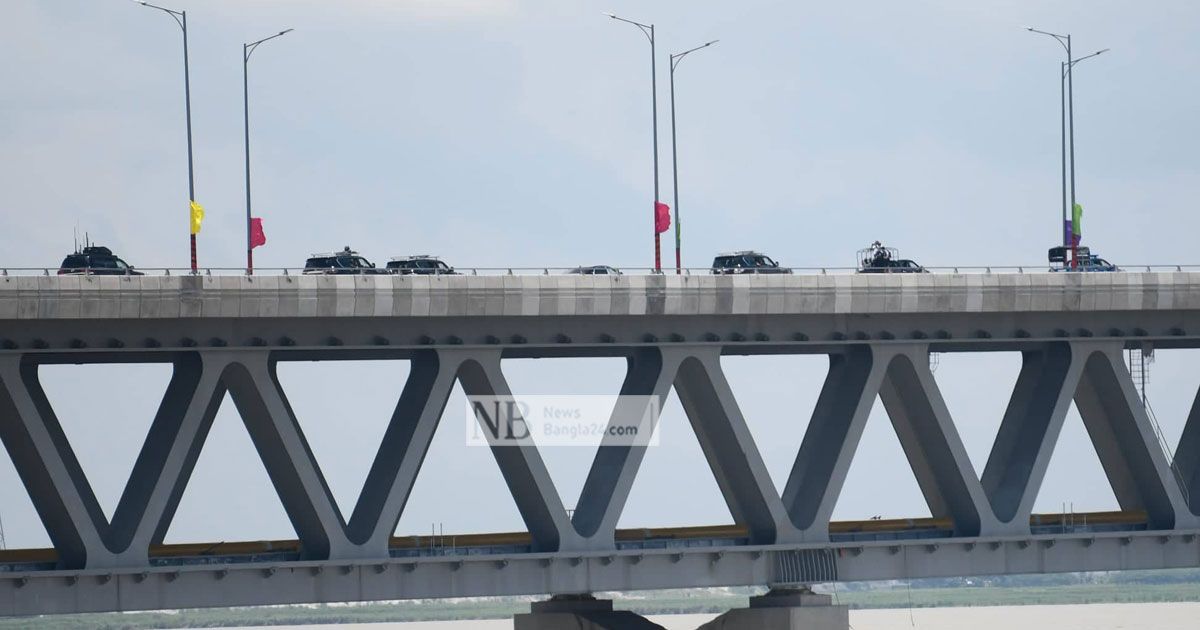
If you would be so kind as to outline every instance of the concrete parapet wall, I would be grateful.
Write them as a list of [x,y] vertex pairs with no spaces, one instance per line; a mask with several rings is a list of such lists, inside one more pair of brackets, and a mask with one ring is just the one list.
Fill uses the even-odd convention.
[[251,318],[636,315],[852,314],[1155,311],[1200,310],[1200,273],[1192,272],[1092,273],[843,275],[643,276],[227,276],[13,276],[0,278],[0,320],[79,319]]

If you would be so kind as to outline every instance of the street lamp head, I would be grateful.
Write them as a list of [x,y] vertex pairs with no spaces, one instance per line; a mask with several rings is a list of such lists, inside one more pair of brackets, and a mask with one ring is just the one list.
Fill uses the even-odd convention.
[[1035,30],[1034,27],[1025,25],[1020,27],[1023,29],[1028,31],[1032,31],[1031,32]]
[[607,16],[614,19],[617,19],[617,17],[614,13],[608,12],[604,12],[603,15]]
[[289,28],[278,33],[281,36],[293,31],[295,29]]
[[704,44],[704,47],[707,47],[719,42],[719,40],[713,40]]
[[1103,49],[1096,52],[1095,55],[1099,55],[1106,52],[1110,51],[1112,49],[1107,48],[1105,49]]

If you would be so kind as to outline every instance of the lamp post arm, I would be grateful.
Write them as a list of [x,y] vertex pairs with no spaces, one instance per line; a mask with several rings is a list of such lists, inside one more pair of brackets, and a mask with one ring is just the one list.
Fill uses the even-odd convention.
[[138,0],[134,0],[139,4],[146,7],[156,9],[165,12],[173,18],[182,29],[186,31],[186,26],[183,20],[184,12],[174,10]]
[[290,28],[270,36],[250,43],[244,44],[244,61],[247,62],[255,49],[260,45],[268,41],[282,36],[294,30]]
[[670,61],[672,74],[681,61],[683,57],[691,53],[710,46],[720,41],[718,40],[713,40],[706,43],[683,52],[670,55]]
[[1066,51],[1070,54],[1070,46],[1069,48],[1070,35],[1062,35],[1029,27],[1025,27],[1025,30],[1034,33],[1041,34],[1053,37],[1064,49]]
[[631,24],[638,27],[648,39],[652,45],[654,44],[653,25],[649,25],[623,18],[611,13],[605,13],[605,15],[615,20]]
[[1109,51],[1110,49],[1106,48],[1091,54],[1078,58],[1072,60],[1067,64],[1067,71],[1069,72],[1072,67],[1077,64],[1085,60],[1092,58]]

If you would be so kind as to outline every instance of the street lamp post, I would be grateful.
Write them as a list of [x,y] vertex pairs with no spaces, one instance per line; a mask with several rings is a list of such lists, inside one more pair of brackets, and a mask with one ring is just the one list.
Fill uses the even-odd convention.
[[[189,223],[192,212],[191,204],[195,202],[194,185],[193,151],[190,97],[190,79],[188,53],[188,36],[186,11],[176,11],[142,1],[136,0],[140,5],[162,11],[174,18],[181,28],[183,36],[183,52],[185,83],[185,105],[187,137],[189,215]],[[193,274],[198,273],[197,262],[197,250],[196,235],[189,230],[190,242],[190,266]]]
[[[1071,34],[1062,35],[1025,26],[1027,31],[1052,37],[1063,47],[1066,54],[1066,61],[1061,63],[1060,86],[1060,105],[1062,109],[1062,136],[1063,203],[1061,228],[1064,246],[1072,245],[1067,235],[1066,225],[1068,218],[1068,208],[1074,208],[1076,201],[1074,135],[1073,106],[1073,67],[1080,62],[1108,51],[1107,48],[1079,58],[1074,58],[1072,53]],[[1070,179],[1069,206],[1067,191],[1067,146],[1069,145]]]
[[674,205],[675,251],[676,272],[681,275],[681,226],[679,216],[679,193],[677,155],[677,143],[674,77],[675,70],[682,58],[691,53],[714,44],[719,40],[712,40],[702,45],[680,53],[670,55],[670,74],[671,122],[672,144],[672,158]]
[[[619,17],[611,13],[606,13],[607,16],[613,19],[631,24],[639,28],[648,39],[650,44],[651,58],[652,93],[652,117],[654,188],[654,211],[651,216],[657,219],[657,205],[659,201],[659,175],[658,156],[657,113],[656,55],[655,50],[655,28],[653,24],[648,25]],[[655,272],[661,272],[661,240],[656,223],[654,229],[655,263]]]
[[[1070,246],[1070,241],[1067,235],[1066,224],[1068,217],[1067,149],[1067,115],[1068,103],[1067,89],[1060,76],[1060,107],[1062,124],[1060,143],[1062,170],[1062,220],[1059,225],[1063,246]],[[1067,61],[1071,60],[1071,36],[1057,34],[1039,30],[1032,27],[1025,27],[1025,30],[1035,33],[1051,36],[1062,45],[1066,53]],[[1073,177],[1069,203],[1074,204]],[[1067,62],[1063,63],[1064,73],[1068,73]],[[1073,134],[1073,120],[1071,126]]]
[[287,29],[274,35],[249,43],[243,43],[244,132],[245,136],[245,180],[246,202],[246,234],[247,256],[247,275],[253,275],[253,254],[252,231],[250,153],[249,117],[248,96],[248,62],[254,50],[263,43],[291,32],[294,29]]

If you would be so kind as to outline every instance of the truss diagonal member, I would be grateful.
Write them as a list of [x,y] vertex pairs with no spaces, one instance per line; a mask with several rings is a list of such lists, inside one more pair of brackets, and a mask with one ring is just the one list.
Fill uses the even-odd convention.
[[413,355],[409,377],[394,411],[347,528],[351,542],[373,548],[379,557],[387,557],[389,540],[397,526],[435,433],[456,380],[458,362],[454,358],[442,357],[437,350],[424,350]]
[[884,353],[892,354],[880,390],[880,398],[892,423],[919,486],[934,517],[949,517],[954,521],[956,535],[965,536],[991,535],[999,532],[1000,525],[993,516],[985,494],[956,429],[929,366],[928,345],[917,344],[910,346],[890,346],[885,350],[877,351],[877,361],[885,361]]
[[[528,436],[493,444],[490,448],[519,511],[530,532],[535,551],[560,551],[579,547],[578,537],[572,528],[555,486],[532,438]],[[461,353],[446,350],[443,355],[459,363],[458,378],[467,396],[512,397],[511,391],[500,367],[501,351],[472,350]],[[481,429],[486,421],[479,417]]]
[[981,481],[995,515],[1001,522],[1022,531],[1027,531],[1029,518],[1049,462],[1082,372],[1083,361],[1073,353],[1073,347],[1067,342],[1050,342],[1037,349],[1022,351],[1022,367],[984,471]]
[[[647,447],[614,437],[613,432],[606,431],[584,484],[572,520],[575,531],[585,538],[590,548],[615,548],[615,531]],[[627,358],[628,369],[608,426],[639,425],[648,413],[655,415],[649,420],[657,428],[658,417],[669,393],[680,363],[686,356],[686,350],[674,348],[651,347],[637,350]]]
[[229,353],[189,353],[174,361],[172,377],[132,471],[129,481],[114,513],[110,538],[114,550],[126,549],[138,555],[143,566],[147,563],[149,545],[162,544],[226,391],[221,376],[229,361]]
[[790,521],[721,367],[719,348],[706,347],[682,362],[675,380],[676,391],[729,509],[736,523],[748,528],[751,544],[771,544],[779,542],[798,542],[801,538]]
[[0,391],[0,430],[54,544],[64,567],[92,569],[147,566],[149,546],[162,540],[224,392],[219,378],[224,362],[203,361],[193,353],[175,357],[173,375],[117,507],[111,524],[106,520],[39,383],[36,363],[24,360],[14,376],[9,358],[0,361],[0,379],[5,382]]
[[1118,342],[1075,342],[1074,352],[1085,362],[1075,397],[1075,403],[1122,510],[1142,510],[1146,511],[1151,529],[1173,529],[1183,522],[1194,523],[1194,518],[1187,506],[1182,492],[1122,357],[1122,344]]
[[1200,517],[1200,392],[1198,392],[1193,404],[1175,453],[1174,460],[1174,465],[1186,490],[1186,495],[1190,503],[1190,511],[1195,517]]
[[801,531],[805,540],[828,540],[828,524],[884,375],[886,364],[876,360],[871,346],[859,345],[830,356],[830,368],[799,452],[782,495],[782,499],[794,526]]
[[225,374],[226,385],[285,510],[299,538],[305,559],[336,559],[360,556],[364,551],[354,548],[345,535],[344,521],[277,378],[275,364],[268,351],[240,352],[238,361],[229,366]]
[[109,555],[103,537],[108,522],[38,381],[37,366],[29,357],[16,354],[0,355],[0,435],[58,554],[60,568],[83,569],[91,561]]

